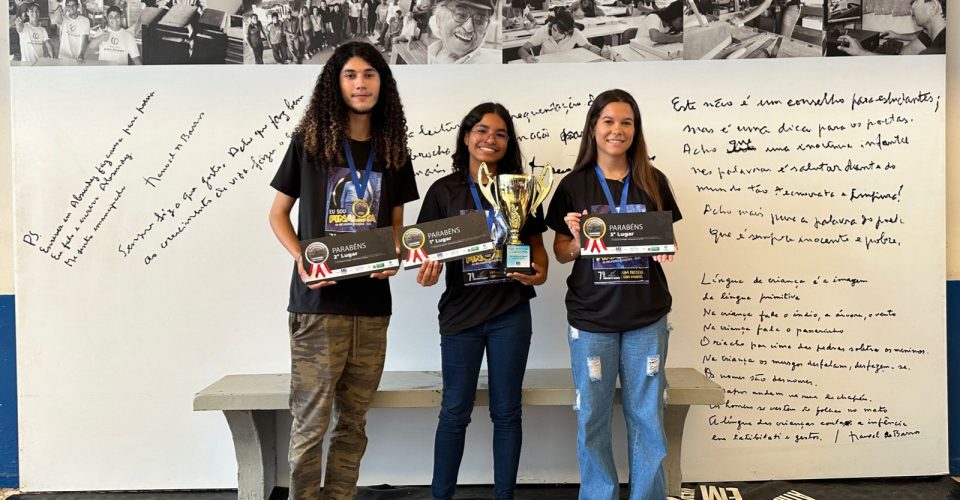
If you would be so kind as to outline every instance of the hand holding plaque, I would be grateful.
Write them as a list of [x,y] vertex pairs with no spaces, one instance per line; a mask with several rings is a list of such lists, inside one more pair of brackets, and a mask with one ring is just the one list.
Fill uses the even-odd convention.
[[329,236],[309,240],[301,241],[301,252],[298,265],[301,271],[301,277],[308,286],[321,281],[335,281],[362,276],[386,277],[390,275],[389,271],[398,269],[399,265],[392,226],[366,231]]
[[506,272],[531,273],[531,253],[530,246],[522,243],[520,239],[521,230],[527,220],[528,215],[532,215],[548,196],[554,180],[554,172],[550,164],[545,165],[540,176],[524,174],[505,174],[492,176],[486,164],[481,162],[477,175],[477,183],[484,196],[491,204],[495,212],[503,212],[508,225],[508,236],[504,254]]
[[427,260],[443,262],[456,259],[460,259],[490,251],[496,246],[491,240],[488,226],[482,213],[473,212],[466,214],[403,227],[401,231],[402,259],[403,270],[422,266]]
[[676,251],[672,226],[672,213],[668,211],[654,211],[650,212],[598,214],[583,216],[580,221],[581,245],[581,258],[636,256],[671,255]]

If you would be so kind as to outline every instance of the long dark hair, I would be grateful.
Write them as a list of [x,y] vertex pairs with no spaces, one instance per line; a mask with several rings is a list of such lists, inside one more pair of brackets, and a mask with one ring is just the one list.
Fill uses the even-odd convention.
[[295,131],[304,135],[304,144],[309,159],[321,169],[323,165],[338,164],[344,161],[341,144],[346,134],[348,110],[341,93],[339,75],[346,62],[353,57],[360,57],[374,68],[380,75],[380,88],[377,103],[371,111],[372,144],[377,150],[378,158],[385,162],[387,168],[400,168],[407,160],[407,125],[398,89],[390,68],[378,50],[370,44],[361,42],[352,42],[339,46],[327,62],[318,78],[309,104]]
[[452,155],[454,172],[462,173],[469,171],[470,154],[464,140],[475,125],[481,121],[484,115],[493,114],[501,118],[506,125],[508,137],[507,147],[503,158],[497,162],[497,174],[518,174],[523,173],[523,160],[512,119],[508,110],[500,103],[486,102],[476,106],[468,112],[461,122],[456,141],[456,149]]
[[608,104],[620,102],[630,104],[634,117],[634,135],[632,143],[626,154],[631,173],[632,180],[644,191],[656,210],[663,209],[663,202],[656,176],[656,170],[649,158],[648,150],[643,136],[641,116],[638,105],[633,97],[626,91],[619,89],[611,89],[603,92],[596,97],[588,112],[583,131],[580,147],[574,169],[593,168],[597,161],[597,146],[594,131],[602,111]]
[[652,13],[658,16],[663,24],[668,27],[671,27],[671,25],[674,20],[683,16],[683,2],[680,0],[675,0],[664,8],[657,10]]

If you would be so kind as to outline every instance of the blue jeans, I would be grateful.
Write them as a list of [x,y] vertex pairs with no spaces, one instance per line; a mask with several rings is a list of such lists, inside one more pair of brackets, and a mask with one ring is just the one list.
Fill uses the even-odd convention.
[[442,400],[435,440],[432,494],[434,499],[447,500],[453,498],[456,488],[458,473],[463,453],[466,429],[471,420],[481,362],[486,350],[489,382],[489,411],[494,427],[493,440],[494,490],[496,499],[513,499],[522,441],[521,404],[522,383],[528,355],[532,331],[529,302],[523,302],[504,313],[456,335],[444,335],[441,339],[443,390]]
[[619,500],[619,483],[612,448],[611,426],[616,382],[619,375],[628,442],[630,500],[663,500],[666,496],[663,463],[667,450],[663,422],[664,393],[666,384],[663,368],[667,353],[668,330],[665,316],[654,323],[638,329],[615,333],[592,333],[570,327],[568,333],[573,379],[577,394],[575,407],[578,417],[577,445],[581,483],[579,494],[581,500]]

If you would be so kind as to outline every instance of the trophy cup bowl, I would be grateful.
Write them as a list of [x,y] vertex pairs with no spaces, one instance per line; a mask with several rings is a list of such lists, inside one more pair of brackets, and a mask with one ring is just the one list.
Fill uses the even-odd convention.
[[517,272],[532,275],[530,246],[521,242],[520,234],[528,216],[534,214],[539,206],[544,202],[550,191],[554,178],[554,172],[550,164],[545,165],[540,176],[525,174],[505,174],[492,176],[486,164],[482,163],[478,171],[477,184],[484,196],[491,204],[496,212],[503,213],[508,224],[508,235],[504,256],[506,272]]

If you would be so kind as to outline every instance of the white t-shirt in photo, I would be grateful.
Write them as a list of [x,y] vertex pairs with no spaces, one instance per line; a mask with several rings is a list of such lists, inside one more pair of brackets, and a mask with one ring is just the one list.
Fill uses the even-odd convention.
[[650,14],[645,16],[637,28],[637,32],[633,40],[641,41],[648,45],[653,45],[653,43],[649,33],[651,29],[655,29],[659,31],[664,31],[665,27],[658,15],[654,14]]
[[65,15],[60,25],[60,45],[58,59],[76,59],[80,54],[82,43],[82,36],[90,36],[90,22],[88,18],[82,15],[78,15],[76,19],[72,19]]
[[47,30],[41,26],[36,27],[29,23],[24,23],[22,29],[19,33],[21,56],[22,62],[34,63],[40,60],[44,55],[44,43],[50,39]]
[[570,50],[577,47],[585,46],[589,43],[580,30],[575,28],[571,35],[566,36],[558,42],[550,35],[550,25],[545,25],[536,30],[530,40],[530,43],[535,46],[541,46],[541,55]]
[[121,64],[129,64],[128,57],[135,58],[140,56],[139,50],[136,44],[135,38],[133,34],[126,30],[112,31],[108,28],[104,32],[99,51],[99,60]]

